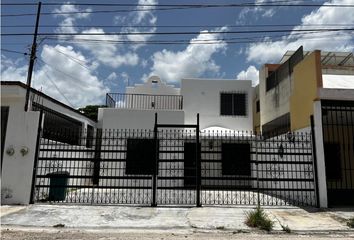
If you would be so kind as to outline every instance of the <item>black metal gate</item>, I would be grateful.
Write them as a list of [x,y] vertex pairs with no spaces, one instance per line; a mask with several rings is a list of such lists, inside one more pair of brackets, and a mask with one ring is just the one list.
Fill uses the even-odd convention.
[[[290,205],[317,206],[312,150],[311,133],[292,133],[266,139],[251,132],[241,132],[199,131],[198,125],[156,125],[155,130],[96,130],[92,132],[72,133],[68,130],[58,131],[42,134],[39,143],[37,167],[35,171],[33,198],[34,202],[48,202],[98,204],[134,204],[150,206],[165,205],[191,205],[195,206],[208,205]],[[78,141],[65,143],[63,139],[69,139],[73,135]]]
[[156,115],[155,127],[158,157],[157,160],[157,176],[152,177],[157,179],[156,189],[153,187],[156,198],[156,203],[154,200],[152,206],[161,205],[192,205],[201,206],[200,195],[200,155],[199,132],[199,114],[197,117],[197,125],[181,125],[157,124],[157,115]]
[[354,206],[354,101],[338,101],[322,100],[322,116],[324,147],[325,160],[327,184],[328,202],[329,206]]

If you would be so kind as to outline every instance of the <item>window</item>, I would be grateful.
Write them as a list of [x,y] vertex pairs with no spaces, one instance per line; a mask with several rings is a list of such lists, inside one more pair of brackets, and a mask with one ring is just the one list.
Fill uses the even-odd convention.
[[220,115],[225,116],[245,116],[247,115],[246,104],[247,98],[247,94],[243,93],[221,93],[220,96]]
[[260,112],[260,102],[258,99],[256,102],[256,113]]
[[154,172],[156,164],[155,165],[156,160],[156,156],[155,139],[128,139],[127,142],[126,165],[126,174],[148,175],[152,175]]
[[341,179],[341,162],[340,145],[337,143],[324,143],[324,147],[326,174],[327,179]]
[[225,175],[245,175],[250,176],[251,174],[251,168],[250,159],[251,161],[250,144],[248,143],[223,143],[222,146],[222,174]]

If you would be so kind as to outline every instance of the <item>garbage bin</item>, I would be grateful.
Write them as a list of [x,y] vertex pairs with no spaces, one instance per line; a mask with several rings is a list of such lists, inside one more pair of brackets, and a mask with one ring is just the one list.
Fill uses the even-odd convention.
[[69,176],[70,176],[69,172],[65,171],[59,171],[51,173],[47,174],[47,175],[50,180],[49,196],[48,200],[51,201],[61,201],[65,200],[66,196],[66,192],[68,181]]

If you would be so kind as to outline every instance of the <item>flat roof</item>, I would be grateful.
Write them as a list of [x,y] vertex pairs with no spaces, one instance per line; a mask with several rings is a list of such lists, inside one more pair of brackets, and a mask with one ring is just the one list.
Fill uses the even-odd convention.
[[[32,92],[54,103],[59,105],[76,113],[79,114],[84,117],[88,120],[95,122],[98,122],[96,121],[91,119],[87,117],[87,116],[76,109],[73,108],[51,97],[31,87],[31,92]],[[5,85],[6,86],[17,86],[27,89],[27,85],[22,82],[18,81],[1,81],[1,86]]]

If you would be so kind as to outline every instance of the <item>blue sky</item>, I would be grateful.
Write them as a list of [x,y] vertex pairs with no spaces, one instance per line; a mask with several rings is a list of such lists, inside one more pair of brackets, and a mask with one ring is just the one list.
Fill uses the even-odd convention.
[[[41,15],[39,33],[85,33],[132,32],[140,31],[153,33],[150,35],[138,36],[131,35],[69,36],[56,38],[40,36],[33,81],[33,87],[75,108],[90,104],[100,104],[105,102],[105,92],[124,92],[125,86],[141,83],[150,75],[159,75],[165,82],[179,86],[180,78],[189,77],[235,79],[251,79],[256,85],[258,77],[258,70],[264,63],[276,63],[287,50],[295,50],[303,44],[306,50],[319,49],[329,51],[354,51],[354,33],[347,31],[330,33],[302,34],[297,32],[279,33],[244,34],[231,34],[226,32],[243,30],[306,29],[311,28],[354,27],[354,8],[298,7],[215,8],[158,11],[149,6],[149,11],[135,11],[116,13],[94,13],[98,10],[115,10],[119,7],[107,7],[72,5],[62,5],[60,6],[42,6],[42,13],[57,13],[53,15]],[[1,51],[1,80],[25,82],[29,56]],[[34,25],[35,16],[25,16],[23,17],[1,17],[2,33],[33,33],[33,27],[5,27],[11,25]],[[237,1],[228,0],[214,1],[136,0],[138,1],[122,1],[118,3],[137,3],[135,7],[123,8],[131,10],[145,8],[140,4],[149,4],[158,6],[158,4],[237,3],[254,2],[245,0]],[[27,52],[32,41],[31,36],[2,37],[1,48],[21,52]],[[2,6],[2,14],[36,13],[36,6]],[[332,4],[354,4],[354,0],[306,0],[297,3]],[[149,44],[132,44],[132,41],[162,41],[184,40],[184,44],[155,45]],[[163,32],[180,32],[191,31],[197,33],[186,35],[158,35],[154,33]],[[280,27],[251,27],[249,26],[260,25],[288,24],[294,26]],[[172,25],[199,26],[191,28],[160,27]],[[70,3],[98,3],[97,1],[77,0]],[[272,2],[278,0],[255,0],[256,3]],[[77,14],[63,14],[61,13],[79,11],[88,12]],[[111,41],[122,41],[130,44],[114,43],[107,43]],[[206,34],[211,31],[219,31],[219,34]],[[202,42],[211,42],[214,44],[197,44]],[[32,2],[12,0],[11,3],[20,2]],[[118,2],[106,0],[105,4]],[[49,0],[42,3],[58,3]],[[53,25],[53,27],[46,27],[42,25]],[[106,24],[113,27],[101,27]],[[135,26],[147,26],[142,29]],[[329,26],[336,23],[339,26]]]

